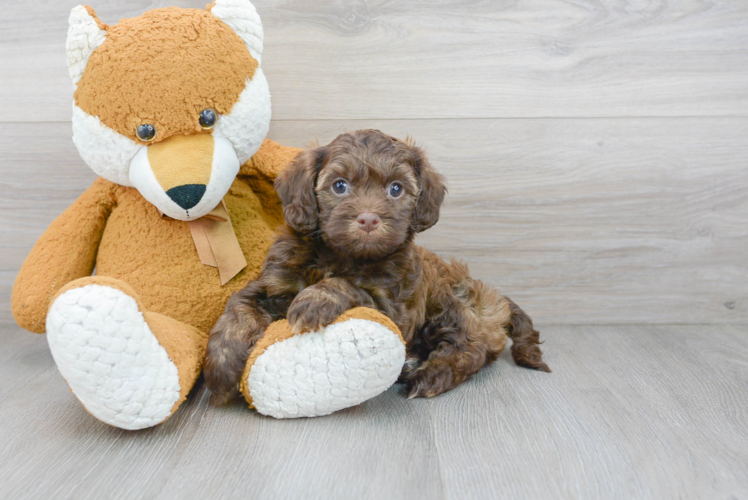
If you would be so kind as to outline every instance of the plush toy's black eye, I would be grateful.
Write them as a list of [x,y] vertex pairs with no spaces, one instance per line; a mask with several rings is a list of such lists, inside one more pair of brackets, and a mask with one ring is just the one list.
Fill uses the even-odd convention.
[[341,179],[337,180],[333,183],[332,188],[333,192],[340,195],[345,194],[349,192],[349,188],[348,184],[345,180]]
[[199,118],[199,123],[202,128],[207,130],[212,128],[215,126],[217,119],[216,111],[210,108],[206,108],[200,113]]
[[156,134],[156,130],[154,126],[149,124],[143,124],[138,126],[136,130],[136,134],[138,138],[142,141],[147,142],[151,141],[155,138]]
[[388,192],[391,197],[396,198],[402,195],[403,191],[403,188],[401,184],[397,182],[395,182],[390,185],[389,190]]

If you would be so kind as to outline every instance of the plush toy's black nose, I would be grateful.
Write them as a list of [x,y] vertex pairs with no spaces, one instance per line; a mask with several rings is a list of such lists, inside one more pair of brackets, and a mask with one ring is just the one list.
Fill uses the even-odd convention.
[[169,197],[183,209],[187,210],[197,205],[203,196],[206,190],[206,185],[200,184],[188,184],[186,185],[178,186],[168,190],[166,192]]

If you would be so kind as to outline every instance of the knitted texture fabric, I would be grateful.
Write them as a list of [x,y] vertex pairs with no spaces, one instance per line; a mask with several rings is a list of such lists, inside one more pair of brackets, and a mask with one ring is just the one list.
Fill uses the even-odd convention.
[[278,418],[289,418],[321,416],[361,403],[389,388],[398,378],[405,360],[405,344],[398,328],[390,319],[373,309],[358,307],[345,312],[330,325],[315,331],[293,336],[287,320],[277,321],[270,326],[249,357],[239,388],[251,406],[261,413]]

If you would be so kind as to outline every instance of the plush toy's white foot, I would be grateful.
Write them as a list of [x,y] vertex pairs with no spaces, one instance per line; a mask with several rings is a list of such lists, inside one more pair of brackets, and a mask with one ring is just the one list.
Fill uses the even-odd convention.
[[391,329],[378,322],[364,319],[347,319],[316,331],[293,336],[270,345],[257,357],[246,376],[244,390],[249,392],[249,398],[258,412],[277,418],[309,417],[326,415],[338,410],[357,405],[383,392],[397,380],[405,360],[405,346],[400,336]]
[[154,426],[169,417],[175,404],[180,397],[180,386],[177,368],[151,331],[134,298],[115,288],[91,284],[63,292],[53,303],[48,314],[46,326],[49,344],[56,364],[75,395],[90,413],[103,422],[120,428],[132,430]]

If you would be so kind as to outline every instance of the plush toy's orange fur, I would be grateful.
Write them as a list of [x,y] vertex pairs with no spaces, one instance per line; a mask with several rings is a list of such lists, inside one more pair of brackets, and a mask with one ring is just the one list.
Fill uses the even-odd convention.
[[283,167],[292,161],[299,150],[266,140],[260,150],[243,167],[225,199],[236,234],[249,265],[223,287],[220,283],[217,268],[201,264],[187,223],[162,217],[157,208],[143,199],[136,189],[120,186],[100,178],[70,207],[57,218],[37,243],[23,265],[15,282],[12,303],[13,315],[20,326],[32,332],[44,333],[46,314],[52,300],[68,282],[82,278],[78,286],[88,282],[95,266],[97,276],[108,276],[128,284],[135,291],[146,310],[170,316],[207,333],[220,314],[229,296],[257,275],[282,217],[280,202],[273,189],[272,181]]
[[200,127],[195,119],[195,113],[207,108],[214,108],[220,114],[228,113],[245,87],[245,81],[256,73],[258,63],[244,47],[241,39],[226,25],[207,11],[195,9],[166,8],[149,11],[136,18],[124,19],[118,24],[110,27],[97,20],[107,31],[107,39],[92,55],[75,93],[76,104],[89,114],[99,117],[105,124],[122,134],[136,141],[135,128],[142,123],[154,124],[159,133],[156,140],[179,134],[201,132]]
[[[185,399],[200,371],[208,332],[231,294],[257,275],[277,226],[282,222],[281,206],[271,184],[282,168],[293,160],[299,150],[265,140],[257,153],[245,163],[223,199],[248,266],[222,287],[218,269],[201,263],[188,223],[162,216],[158,208],[145,200],[136,188],[122,186],[100,178],[52,223],[36,244],[17,275],[12,298],[12,311],[19,326],[43,334],[50,305],[64,292],[89,285],[100,285],[119,290],[135,299],[151,331],[178,369],[181,395],[173,410]],[[106,41],[92,53],[75,93],[76,105],[89,115],[96,116],[104,125],[137,142],[134,129],[141,123],[153,123],[159,131],[155,142],[167,146],[166,158],[191,145],[164,141],[178,134],[210,134],[201,130],[196,117],[203,108],[213,108],[220,114],[229,113],[259,65],[233,30],[209,11],[173,8],[150,11],[137,18],[123,20],[116,26],[106,26],[88,6],[86,10],[106,34]],[[169,175],[176,178],[175,185],[188,183],[183,166],[175,165]],[[208,174],[212,161],[208,156]]]
[[[298,151],[267,140],[258,153],[245,165],[224,199],[240,244],[249,265],[223,287],[220,283],[217,269],[201,264],[187,223],[165,218],[133,188],[120,186],[100,178],[69,208],[61,214],[39,240],[19,271],[13,290],[12,308],[15,319],[22,328],[38,333],[44,333],[47,312],[52,301],[65,290],[92,284],[102,284],[119,289],[136,298],[150,328],[179,370],[180,396],[172,412],[183,402],[200,373],[208,334],[230,296],[257,275],[282,216],[280,204],[273,190],[272,181],[280,169],[293,159]],[[95,267],[97,276],[90,276]]]

